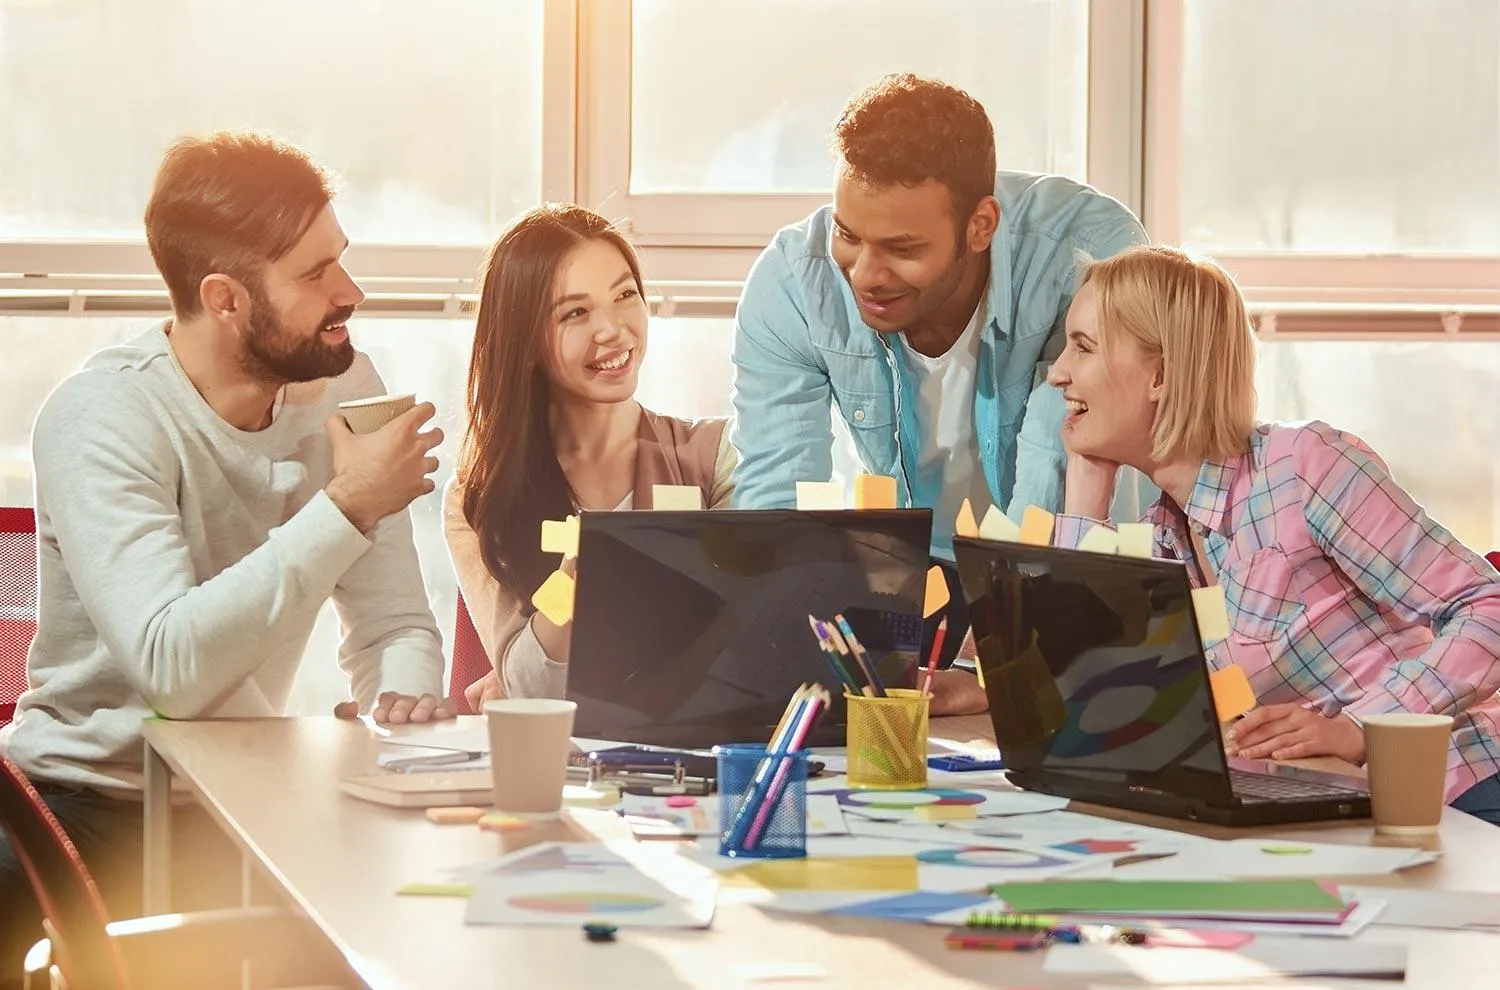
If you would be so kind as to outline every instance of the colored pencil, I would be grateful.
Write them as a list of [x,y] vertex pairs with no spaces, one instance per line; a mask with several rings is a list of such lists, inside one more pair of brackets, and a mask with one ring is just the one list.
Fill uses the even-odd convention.
[[931,696],[931,688],[947,630],[947,618],[945,614],[937,626],[922,687],[922,693]]
[[886,692],[873,662],[841,613],[834,616],[834,621],[842,632],[857,662],[863,670],[873,690],[876,697],[887,697]]
[[[758,847],[763,836],[765,828],[784,793],[794,760],[789,756],[782,756],[774,776],[745,838],[743,848],[748,851]],[[802,750],[820,714],[831,703],[831,698],[824,689],[814,686],[814,696],[806,707],[799,724],[793,730],[787,753],[794,754]]]

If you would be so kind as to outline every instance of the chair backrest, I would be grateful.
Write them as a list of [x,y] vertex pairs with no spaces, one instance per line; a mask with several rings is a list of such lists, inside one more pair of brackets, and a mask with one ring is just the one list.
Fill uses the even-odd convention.
[[37,551],[35,513],[30,507],[0,507],[0,727],[9,722],[13,716],[17,698],[26,686],[26,656],[36,630],[37,606]]
[[[73,988],[125,988],[130,985],[124,960],[117,943],[107,935],[108,915],[99,891],[69,837],[20,769],[0,752],[0,827],[6,834],[51,927],[53,957]],[[33,934],[38,941],[44,934],[39,930]]]
[[469,710],[464,694],[465,689],[491,671],[492,665],[477,632],[462,595],[458,594],[449,689],[449,695],[456,700],[460,713],[479,714]]

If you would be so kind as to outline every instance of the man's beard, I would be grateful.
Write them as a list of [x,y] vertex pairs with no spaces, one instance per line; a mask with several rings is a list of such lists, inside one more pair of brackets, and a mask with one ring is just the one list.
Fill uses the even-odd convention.
[[330,345],[321,338],[322,328],[346,322],[354,312],[354,307],[346,306],[328,313],[312,337],[303,337],[286,327],[277,316],[269,299],[260,287],[251,287],[251,310],[244,334],[244,352],[241,358],[242,367],[252,376],[268,383],[279,384],[311,381],[341,375],[352,365],[356,353],[349,338],[336,345]]

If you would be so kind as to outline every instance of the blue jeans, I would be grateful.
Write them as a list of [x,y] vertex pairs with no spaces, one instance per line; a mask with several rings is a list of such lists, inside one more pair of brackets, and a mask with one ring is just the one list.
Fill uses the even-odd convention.
[[1495,825],[1500,825],[1500,773],[1479,782],[1451,802],[1450,806]]

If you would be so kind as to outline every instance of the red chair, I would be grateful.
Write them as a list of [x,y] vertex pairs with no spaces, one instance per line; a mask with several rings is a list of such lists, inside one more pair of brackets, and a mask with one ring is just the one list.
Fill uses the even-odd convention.
[[479,714],[469,709],[464,692],[469,686],[490,672],[492,665],[480,639],[461,593],[457,599],[449,691],[449,697],[456,699],[459,713]]
[[34,510],[28,507],[0,508],[0,727],[13,719],[17,699],[26,686],[26,659],[28,650],[36,631],[37,601],[37,542]]
[[256,977],[270,976],[279,984],[349,984],[350,975],[342,960],[308,923],[282,909],[263,907],[200,912],[110,922],[98,889],[68,836],[19,768],[0,753],[0,830],[5,831],[43,910],[45,938],[26,955],[27,986],[51,985],[78,988],[170,988],[239,986],[243,961],[250,961]]
[[1500,551],[1491,551],[1485,554],[1485,559],[1494,567],[1498,570],[1500,570]]

